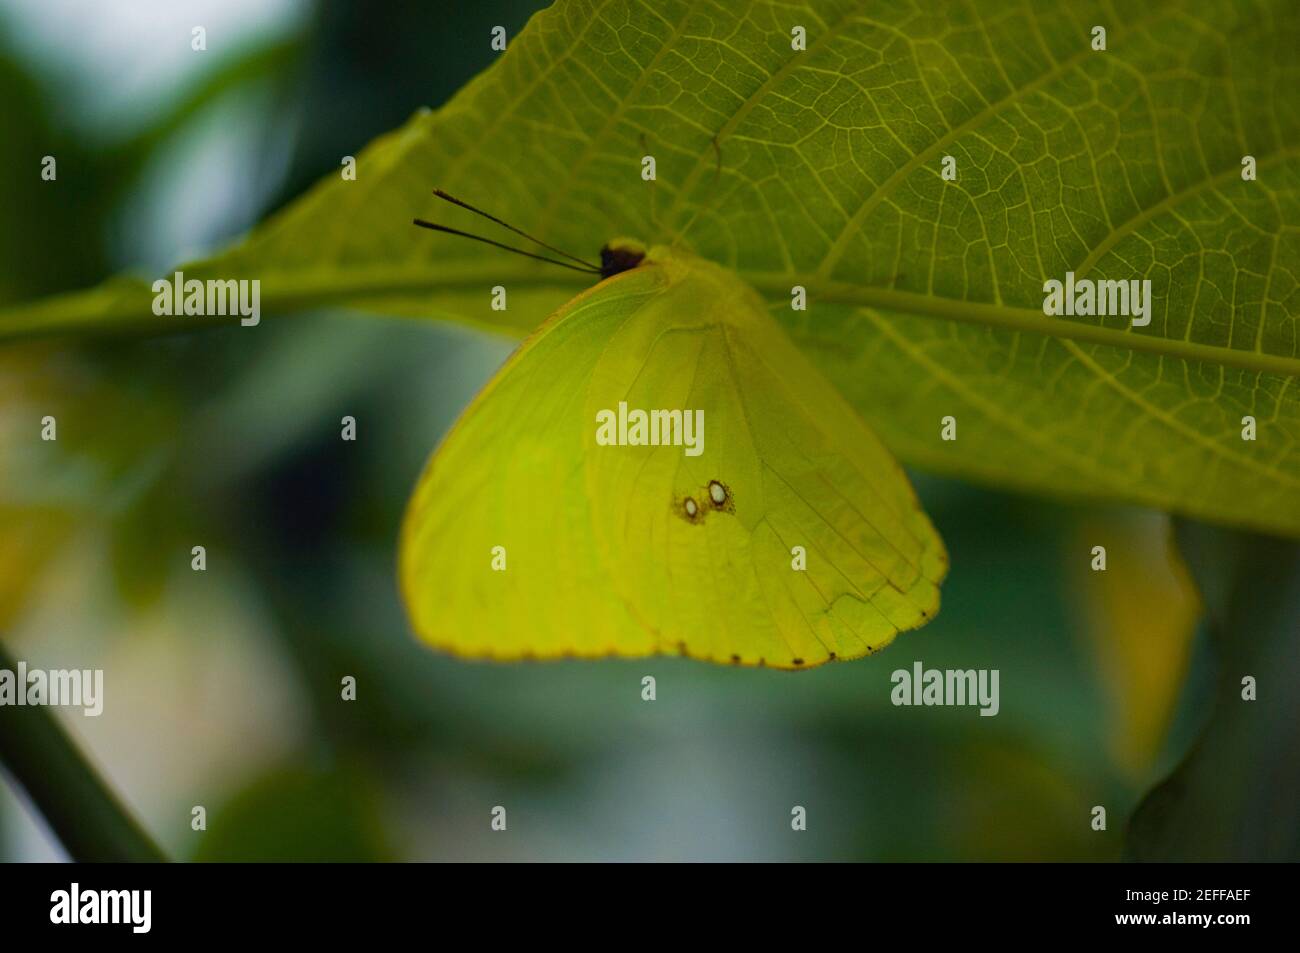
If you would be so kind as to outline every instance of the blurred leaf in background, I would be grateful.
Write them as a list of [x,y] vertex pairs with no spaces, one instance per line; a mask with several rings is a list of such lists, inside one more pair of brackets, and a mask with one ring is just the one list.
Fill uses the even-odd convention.
[[1128,855],[1137,860],[1300,861],[1300,694],[1300,550],[1294,541],[1247,535],[1189,523],[1178,525],[1178,543],[1204,593],[1217,673],[1215,685],[1197,698],[1205,726],[1199,739],[1178,768],[1144,799],[1130,823]]
[[201,839],[192,860],[211,862],[372,862],[392,859],[385,842],[382,802],[365,770],[322,771],[287,765],[258,779],[230,801],[209,821],[209,834]]
[[1199,598],[1181,557],[1173,545],[1169,518],[1156,513],[1122,511],[1092,514],[1083,524],[1067,557],[1075,582],[1074,591],[1089,642],[1110,696],[1114,715],[1108,727],[1108,745],[1115,760],[1135,782],[1147,783],[1162,750],[1187,676],[1200,609]]

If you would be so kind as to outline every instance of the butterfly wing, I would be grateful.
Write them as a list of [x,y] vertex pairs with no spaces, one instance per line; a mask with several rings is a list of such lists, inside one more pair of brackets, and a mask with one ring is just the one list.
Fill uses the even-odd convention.
[[[692,457],[676,446],[599,447],[587,434],[587,487],[603,563],[616,568],[611,581],[638,622],[657,634],[660,649],[722,662],[795,668],[861,656],[888,644],[898,632],[919,626],[936,614],[948,557],[898,464],[838,393],[789,341],[752,290],[720,268],[696,259],[663,263],[670,276],[666,290],[645,303],[637,317],[619,326],[605,348],[588,392],[588,418],[598,406],[702,408],[705,425],[702,453]],[[690,519],[681,506],[686,497],[695,500],[702,517]]]
[[463,655],[503,659],[649,654],[657,648],[651,635],[634,623],[611,587],[595,541],[583,467],[583,438],[589,426],[584,407],[584,386],[600,358],[600,344],[660,291],[660,273],[632,271],[593,288],[563,307],[517,350],[459,419],[428,463],[406,512],[399,551],[399,576],[413,629],[428,643]]
[[[947,556],[897,464],[840,396],[788,341],[753,292],[720,268],[659,248],[640,266],[574,299],[521,347],[464,415],[431,460],[409,509],[401,549],[401,577],[414,627],[425,640],[460,653],[500,658],[647,654],[667,650],[715,661],[797,668],[871,652],[935,614]],[[682,445],[602,446],[596,440],[597,412],[617,409],[621,401],[633,408],[704,412],[702,451],[691,456]],[[504,548],[505,570],[490,568],[495,546]]]

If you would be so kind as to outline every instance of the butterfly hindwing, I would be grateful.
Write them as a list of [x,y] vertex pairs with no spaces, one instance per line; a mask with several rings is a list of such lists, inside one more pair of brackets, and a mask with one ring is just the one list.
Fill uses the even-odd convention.
[[[718,267],[689,259],[668,263],[669,286],[614,334],[588,392],[588,410],[623,400],[630,406],[704,411],[703,452],[691,457],[680,446],[588,448],[588,481],[597,538],[607,563],[620,568],[611,579],[636,619],[656,633],[662,649],[718,661],[795,668],[869,653],[889,643],[897,632],[921,625],[938,611],[938,584],[947,568],[943,547],[897,464],[832,386],[794,348],[750,289]],[[696,501],[702,517],[686,519],[680,505],[686,496]],[[709,496],[713,486],[723,487],[721,506]]]

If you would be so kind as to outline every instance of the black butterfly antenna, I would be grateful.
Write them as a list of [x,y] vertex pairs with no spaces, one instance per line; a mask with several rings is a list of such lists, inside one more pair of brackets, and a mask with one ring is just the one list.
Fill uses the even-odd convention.
[[487,238],[418,218],[413,220],[414,225],[432,230],[475,240],[514,253],[578,271],[594,274],[602,274],[602,268],[544,242],[505,222],[493,215],[455,197],[440,189],[435,188],[432,193],[443,200],[466,209],[515,233],[544,248],[570,260],[569,262],[563,261],[537,254]]

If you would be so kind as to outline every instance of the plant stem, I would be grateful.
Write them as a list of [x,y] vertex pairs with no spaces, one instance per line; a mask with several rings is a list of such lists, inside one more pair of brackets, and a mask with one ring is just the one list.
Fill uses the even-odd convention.
[[[167,859],[110,790],[45,705],[0,707],[0,761],[27,793],[74,861],[88,862],[120,861],[157,862]],[[18,670],[4,646],[0,642],[0,669]]]

